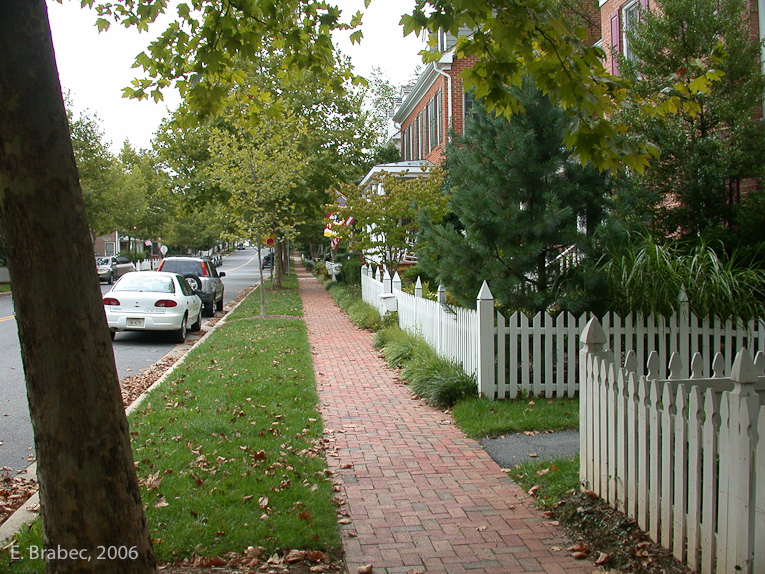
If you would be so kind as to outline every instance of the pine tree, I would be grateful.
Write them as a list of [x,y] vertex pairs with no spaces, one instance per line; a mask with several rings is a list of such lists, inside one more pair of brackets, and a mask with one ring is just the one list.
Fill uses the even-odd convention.
[[608,177],[578,163],[564,147],[564,114],[526,80],[521,87],[515,89],[526,110],[508,119],[489,113],[479,103],[463,137],[454,138],[447,150],[447,190],[450,194],[451,215],[439,226],[423,221],[418,248],[419,266],[423,272],[441,282],[462,305],[473,306],[482,281],[487,280],[498,304],[506,309],[532,311],[546,309],[555,304],[565,305],[564,270],[556,258],[567,248],[575,245],[579,254],[590,252],[593,234],[604,215]]

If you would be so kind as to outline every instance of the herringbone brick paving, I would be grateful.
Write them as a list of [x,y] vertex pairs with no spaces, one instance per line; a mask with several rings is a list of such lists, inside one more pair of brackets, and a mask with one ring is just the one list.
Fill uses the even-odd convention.
[[330,469],[339,478],[349,520],[341,527],[348,574],[356,574],[360,566],[372,565],[374,574],[461,573],[509,574],[514,573],[581,574],[597,571],[591,563],[573,559],[566,550],[569,544],[557,526],[550,524],[534,506],[529,496],[507,477],[476,441],[465,438],[448,415],[414,399],[372,347],[373,335],[353,326],[318,280],[304,270],[297,271],[324,422],[333,447],[328,455]]

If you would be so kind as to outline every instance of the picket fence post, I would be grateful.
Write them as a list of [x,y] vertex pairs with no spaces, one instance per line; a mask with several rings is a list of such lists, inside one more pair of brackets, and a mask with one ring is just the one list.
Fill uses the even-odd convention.
[[594,434],[595,422],[599,417],[599,413],[595,412],[600,403],[595,398],[599,396],[599,389],[595,388],[599,383],[599,377],[588,378],[587,371],[599,371],[601,361],[611,356],[606,349],[607,338],[606,334],[597,318],[593,317],[588,322],[584,328],[580,337],[582,345],[580,352],[580,482],[587,488],[592,488],[594,475],[598,470],[595,464],[595,438]]
[[477,342],[478,358],[476,374],[477,379],[479,396],[495,399],[495,371],[494,367],[495,351],[494,337],[495,333],[494,318],[494,299],[485,280],[477,297],[477,311],[478,325]]
[[727,503],[728,521],[730,531],[727,555],[729,563],[723,566],[724,571],[753,574],[756,495],[755,454],[756,442],[755,437],[758,424],[759,406],[759,398],[753,387],[758,380],[757,370],[748,349],[744,348],[736,356],[731,372],[731,379],[734,383],[734,390],[728,394],[730,420],[728,434],[730,445],[728,467],[736,470],[730,475],[729,494]]
[[391,286],[392,284],[392,290],[401,290],[402,281],[397,271],[396,271],[392,279]]

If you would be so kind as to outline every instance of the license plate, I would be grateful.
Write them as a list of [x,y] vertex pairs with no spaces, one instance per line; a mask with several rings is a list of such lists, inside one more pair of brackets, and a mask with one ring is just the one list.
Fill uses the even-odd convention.
[[130,327],[143,327],[144,325],[144,319],[142,318],[128,318],[127,321],[127,326]]

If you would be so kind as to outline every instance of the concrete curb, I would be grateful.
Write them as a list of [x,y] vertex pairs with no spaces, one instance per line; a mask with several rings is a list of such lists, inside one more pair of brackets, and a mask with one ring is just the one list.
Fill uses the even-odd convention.
[[[256,291],[258,284],[250,293],[228,309],[227,313],[208,329],[208,331],[183,353],[179,360],[174,363],[163,375],[148,388],[132,403],[126,408],[126,415],[129,415],[138,408],[148,394],[163,383],[185,360],[189,353],[196,347],[205,341],[220,325],[225,324],[228,317],[250,294]],[[38,510],[29,510],[39,506],[39,492],[36,492],[5,521],[0,527],[0,544],[20,531],[23,526],[35,520],[39,515]],[[36,461],[25,469],[25,473],[30,476],[36,476]],[[160,359],[179,352],[179,348],[187,346],[185,342],[175,347]]]

